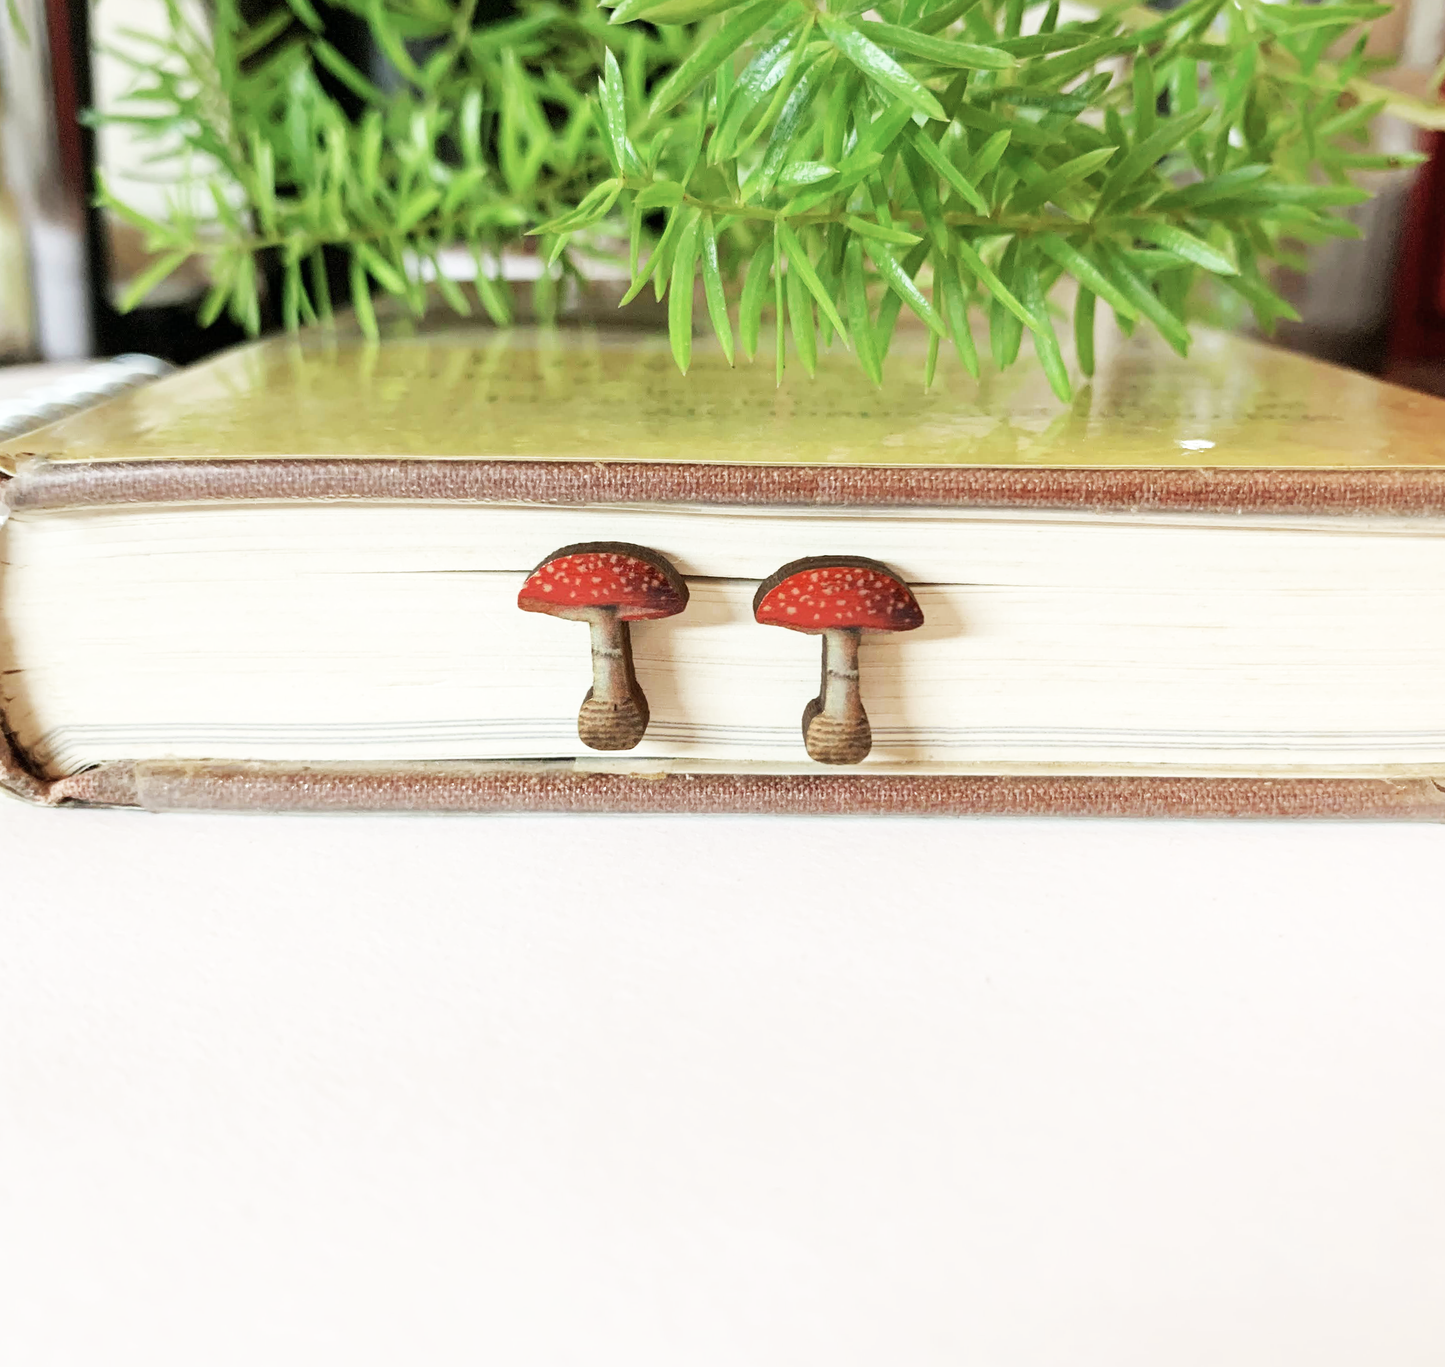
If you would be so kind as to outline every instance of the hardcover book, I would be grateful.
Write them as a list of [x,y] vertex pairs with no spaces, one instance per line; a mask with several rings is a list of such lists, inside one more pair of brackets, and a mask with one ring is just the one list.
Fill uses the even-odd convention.
[[899,336],[879,389],[841,352],[821,356],[816,379],[739,366],[699,343],[688,376],[677,374],[665,338],[648,332],[395,326],[379,344],[340,329],[266,339],[5,442],[0,678],[7,790],[49,804],[252,810],[958,812],[1424,816],[1442,811],[1445,736],[1445,402],[1238,338],[1202,333],[1186,361],[1146,334],[1103,339],[1094,378],[1065,406],[1029,362],[973,380],[945,369],[924,393],[921,337]]

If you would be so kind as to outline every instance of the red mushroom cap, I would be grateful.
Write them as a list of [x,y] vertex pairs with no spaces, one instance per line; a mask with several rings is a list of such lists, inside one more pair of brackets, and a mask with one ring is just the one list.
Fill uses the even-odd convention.
[[665,618],[681,612],[689,599],[687,586],[673,566],[650,549],[628,543],[598,542],[564,546],[542,562],[530,575],[518,593],[519,608],[561,617],[581,616],[587,609],[602,607],[615,609],[619,620],[628,621]]
[[810,634],[839,628],[870,632],[908,631],[923,625],[923,613],[909,587],[895,572],[879,562],[859,557],[810,557],[787,564],[760,585],[753,604],[756,621],[781,626]]

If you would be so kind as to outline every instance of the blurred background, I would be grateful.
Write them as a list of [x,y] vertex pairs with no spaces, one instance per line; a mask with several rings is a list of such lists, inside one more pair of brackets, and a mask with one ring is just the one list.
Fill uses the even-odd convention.
[[[65,362],[140,352],[182,365],[241,339],[238,326],[224,317],[204,330],[196,322],[197,307],[209,284],[198,260],[171,275],[140,307],[122,314],[116,304],[148,263],[139,228],[91,203],[96,173],[139,211],[161,217],[186,168],[157,159],[138,129],[112,124],[92,129],[85,111],[111,109],[138,77],[114,52],[136,34],[163,30],[168,6],[190,9],[204,31],[206,0],[11,0],[13,21],[0,27],[0,363]],[[1284,272],[1275,285],[1300,313],[1300,322],[1281,325],[1277,342],[1414,387],[1445,394],[1445,168],[1440,133],[1423,133],[1386,114],[1375,121],[1372,138],[1378,152],[1424,151],[1431,160],[1410,169],[1366,173],[1358,178],[1376,197],[1351,212],[1363,235],[1353,240],[1336,239],[1310,252],[1308,271]],[[1407,0],[1374,26],[1369,48],[1389,65],[1375,80],[1433,99],[1445,48],[1445,0]],[[370,49],[367,26],[354,14],[324,6],[328,36],[360,70],[385,80],[386,59]],[[285,0],[249,0],[248,18],[262,16]],[[487,0],[480,8],[505,13],[508,0]]]

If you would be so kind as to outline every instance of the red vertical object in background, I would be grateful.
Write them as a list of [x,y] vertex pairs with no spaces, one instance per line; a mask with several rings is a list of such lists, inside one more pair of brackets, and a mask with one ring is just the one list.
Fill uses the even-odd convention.
[[81,219],[85,241],[86,294],[94,355],[137,349],[127,345],[120,319],[110,302],[110,249],[103,212],[92,205],[96,164],[96,135],[81,117],[93,103],[93,90],[89,0],[44,0],[60,166],[66,192]]
[[1430,154],[1430,161],[1421,167],[1412,191],[1402,234],[1395,280],[1387,375],[1404,378],[1404,372],[1423,362],[1445,360],[1445,134],[1431,133],[1421,138],[1422,149]]
[[50,61],[51,90],[56,114],[56,136],[65,188],[83,205],[88,200],[91,187],[80,115],[84,107],[77,79],[76,53],[70,0],[46,0],[47,36]]

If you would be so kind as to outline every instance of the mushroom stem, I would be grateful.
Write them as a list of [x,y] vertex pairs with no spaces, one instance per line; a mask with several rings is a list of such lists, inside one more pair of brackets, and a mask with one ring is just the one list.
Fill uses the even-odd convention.
[[855,629],[835,628],[823,632],[822,682],[820,695],[809,704],[803,716],[803,734],[808,753],[815,761],[832,764],[859,763],[871,750],[871,729],[860,697],[858,655],[860,633]]
[[591,652],[593,668],[592,696],[600,701],[619,704],[629,698],[635,687],[631,666],[627,624],[619,620],[615,608],[599,608],[589,611],[588,620],[591,637]]
[[588,612],[594,684],[584,699],[578,718],[579,737],[590,748],[601,750],[623,750],[635,747],[643,737],[648,721],[648,707],[633,673],[629,627],[613,608],[597,608]]

